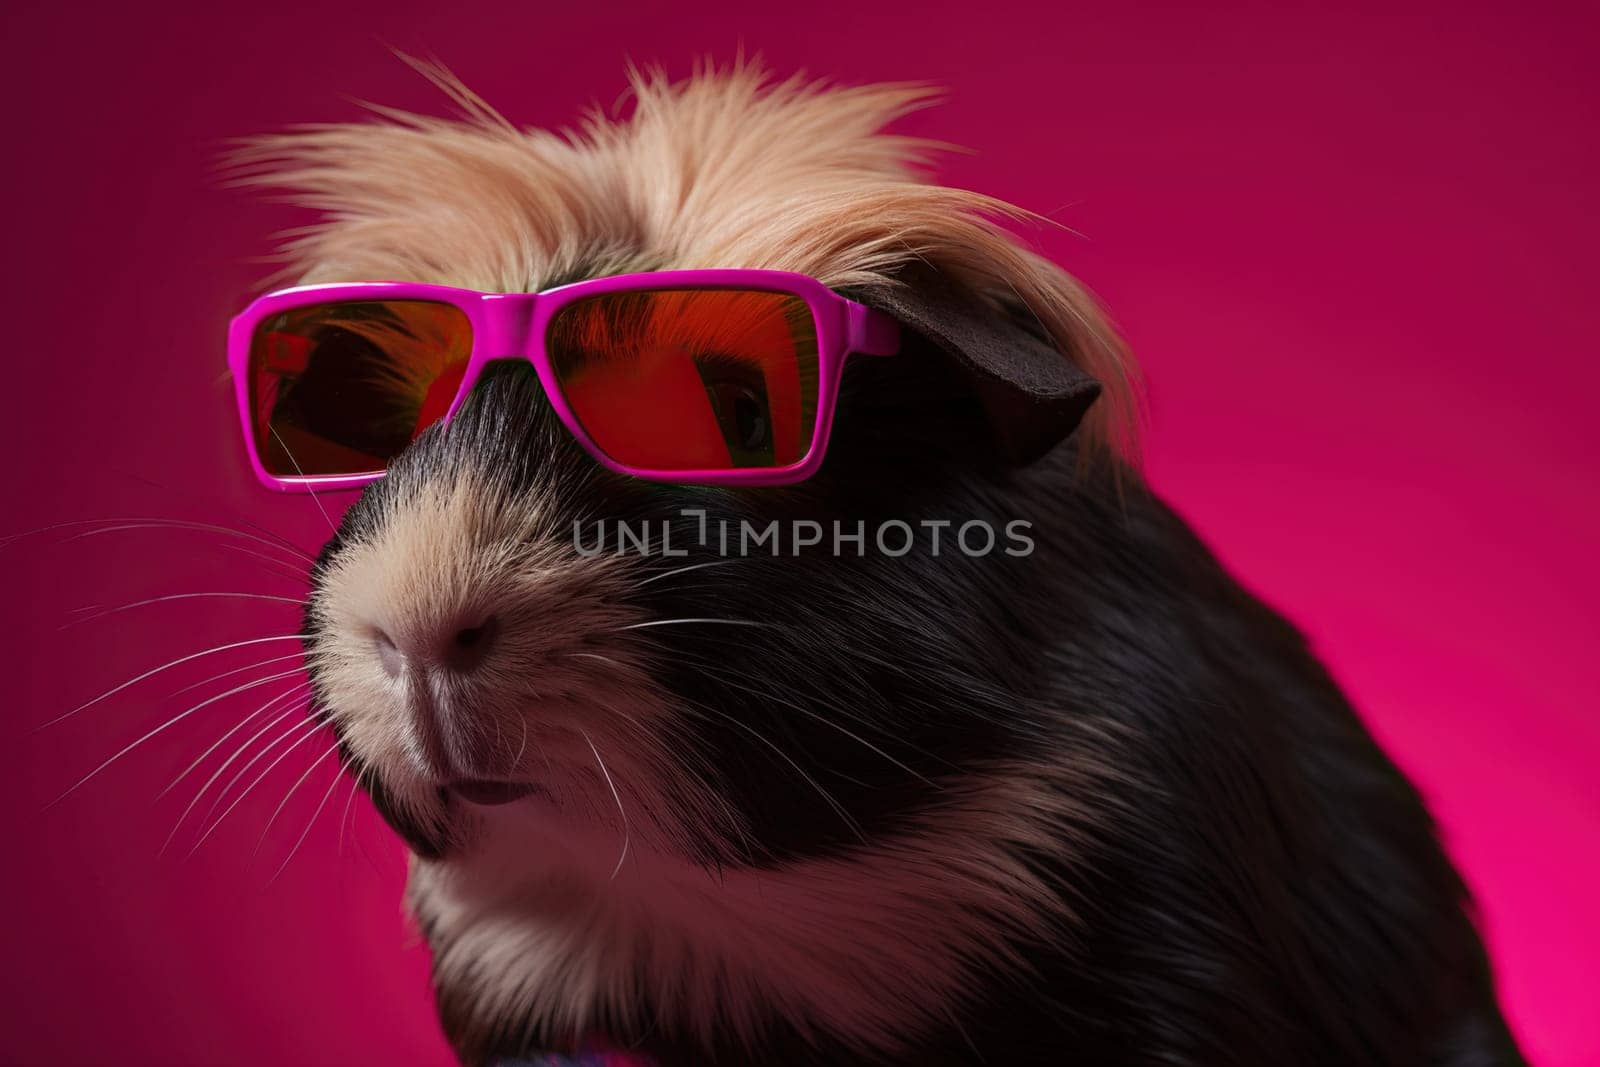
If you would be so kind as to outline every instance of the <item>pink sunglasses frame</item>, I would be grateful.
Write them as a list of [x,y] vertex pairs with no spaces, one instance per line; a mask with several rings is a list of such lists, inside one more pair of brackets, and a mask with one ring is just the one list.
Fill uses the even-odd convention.
[[[234,380],[238,412],[247,452],[257,480],[266,488],[285,492],[354,489],[384,477],[385,471],[348,475],[281,476],[268,472],[260,458],[253,433],[248,370],[253,334],[262,320],[287,310],[336,301],[419,300],[448,304],[466,315],[472,330],[472,346],[462,382],[440,424],[450,422],[490,362],[522,358],[533,364],[548,399],[564,426],[597,461],[612,471],[647,480],[683,484],[769,486],[800,482],[816,472],[825,454],[844,364],[851,354],[889,356],[899,350],[899,324],[893,317],[845,298],[810,276],[771,270],[685,270],[625,274],[586,280],[535,293],[488,293],[446,286],[393,282],[366,282],[299,286],[264,294],[231,321],[228,336],[228,366]],[[544,341],[553,315],[576,300],[603,294],[666,288],[681,289],[734,289],[788,294],[803,299],[815,319],[819,367],[817,419],[808,452],[800,461],[784,467],[665,471],[627,466],[608,457],[585,432],[557,386]]]

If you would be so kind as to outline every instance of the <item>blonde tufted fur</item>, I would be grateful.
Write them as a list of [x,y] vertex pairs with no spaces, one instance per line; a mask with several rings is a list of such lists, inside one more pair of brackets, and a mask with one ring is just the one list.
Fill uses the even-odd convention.
[[236,176],[243,183],[290,190],[296,201],[321,213],[320,221],[292,237],[284,249],[289,275],[305,282],[397,280],[450,284],[488,291],[536,291],[583,277],[650,269],[761,268],[807,273],[834,287],[890,286],[902,267],[924,262],[985,300],[1023,303],[1065,352],[1105,387],[1082,430],[1086,445],[1111,445],[1130,457],[1137,444],[1134,370],[1095,300],[1063,269],[1020,245],[1003,223],[1032,215],[984,194],[930,184],[921,179],[932,143],[884,132],[887,126],[937,95],[926,86],[901,84],[836,87],[796,77],[776,82],[759,64],[742,62],[726,69],[703,68],[686,81],[673,82],[660,72],[631,71],[632,112],[617,119],[595,109],[572,131],[517,129],[441,66],[412,60],[459,105],[463,117],[444,120],[377,107],[381,121],[307,126],[251,141],[235,156]]

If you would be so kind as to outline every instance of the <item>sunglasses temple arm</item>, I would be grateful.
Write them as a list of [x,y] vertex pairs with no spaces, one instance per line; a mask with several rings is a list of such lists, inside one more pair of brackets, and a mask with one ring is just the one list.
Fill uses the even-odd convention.
[[848,303],[848,331],[847,338],[849,351],[874,356],[889,356],[898,353],[900,346],[900,326],[897,320],[883,312],[852,301]]

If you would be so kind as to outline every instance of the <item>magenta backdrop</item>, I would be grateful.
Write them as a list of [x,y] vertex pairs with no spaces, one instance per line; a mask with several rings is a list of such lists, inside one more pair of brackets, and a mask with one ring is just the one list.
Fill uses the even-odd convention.
[[[437,97],[383,47],[436,53],[519,123],[560,124],[619,93],[626,57],[683,70],[696,56],[760,49],[775,66],[856,80],[925,78],[951,87],[950,101],[906,128],[976,149],[946,160],[945,178],[1048,213],[1085,236],[1040,231],[1039,242],[1105,297],[1150,376],[1149,476],[1246,581],[1303,626],[1382,740],[1425,791],[1480,903],[1511,1019],[1537,1065],[1600,1063],[1596,659],[1596,416],[1597,78],[1595,18],[1522,4],[1399,15],[1260,6],[926,4],[875,13],[861,3],[809,3],[781,15],[652,4],[390,4],[266,4],[235,12],[7,5],[5,87],[12,148],[4,168],[8,367],[0,441],[10,462],[6,532],[77,518],[160,516],[267,525],[311,546],[327,531],[311,500],[258,490],[237,445],[222,367],[223,323],[264,275],[268,235],[300,217],[216,188],[209,167],[225,137],[358,115],[353,97],[437,111]],[[191,857],[205,800],[163,855],[163,840],[219,756],[160,800],[161,788],[274,687],[203,708],[46,811],[71,782],[206,691],[177,690],[282,641],[171,671],[38,734],[32,727],[147,667],[209,644],[289,631],[295,608],[268,601],[177,600],[59,629],[79,608],[203,590],[297,595],[296,582],[198,532],[127,530],[61,543],[65,529],[0,552],[12,728],[0,750],[0,799],[7,810],[2,1053],[15,1062],[448,1063],[426,993],[426,959],[399,912],[403,854],[363,803],[340,833],[345,792],[320,763],[260,840],[275,807],[320,751],[321,738],[291,753]],[[275,881],[322,795],[329,804]]]

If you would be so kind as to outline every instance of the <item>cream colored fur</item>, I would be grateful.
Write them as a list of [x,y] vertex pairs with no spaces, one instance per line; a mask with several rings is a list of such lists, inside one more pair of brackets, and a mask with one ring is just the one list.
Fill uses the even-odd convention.
[[465,117],[449,120],[379,109],[384,121],[311,126],[255,141],[237,155],[240,181],[287,190],[322,218],[287,243],[288,275],[306,282],[396,280],[449,284],[489,291],[533,291],[582,277],[650,269],[762,268],[800,272],[835,287],[893,285],[897,270],[921,260],[984,298],[1023,302],[1069,356],[1105,386],[1083,429],[1085,442],[1134,450],[1136,404],[1132,365],[1094,299],[1067,272],[1019,244],[1003,223],[1034,216],[990,196],[928,183],[921,178],[933,144],[885,132],[887,126],[937,95],[925,86],[893,84],[838,88],[800,79],[773,82],[758,64],[741,64],[674,83],[659,73],[632,73],[632,112],[619,120],[594,110],[574,131],[517,129],[442,68],[418,63],[461,107]]

